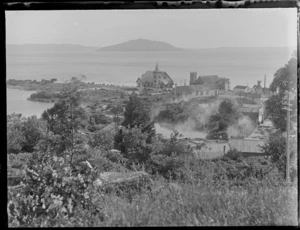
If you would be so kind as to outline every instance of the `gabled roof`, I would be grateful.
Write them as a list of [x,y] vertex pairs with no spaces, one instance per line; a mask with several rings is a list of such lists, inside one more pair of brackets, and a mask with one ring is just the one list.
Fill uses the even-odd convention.
[[218,76],[216,75],[208,75],[204,76],[198,76],[202,78],[204,82],[210,83],[214,83],[218,80]]
[[216,75],[205,75],[203,76],[199,76],[193,84],[202,84],[211,85],[215,84],[218,80],[218,76]]
[[165,72],[163,71],[159,71],[158,67],[158,63],[157,62],[154,71],[147,71],[139,78],[138,78],[136,82],[141,81],[139,82],[146,83],[150,83],[154,82],[155,78],[156,77],[160,77],[162,81],[160,81],[164,84],[173,83],[173,81],[169,75]]
[[[173,81],[167,73],[162,71],[155,72],[155,71],[147,71],[141,76],[141,78],[138,78],[137,82],[140,79],[140,81],[144,83],[148,82],[151,83],[154,81],[154,76],[160,76],[162,78],[162,82],[165,84],[169,83],[170,81],[173,82]],[[156,73],[154,75],[154,72]],[[165,77],[166,79],[163,78]]]
[[244,86],[238,85],[233,88],[235,89],[244,89],[248,88],[248,86]]

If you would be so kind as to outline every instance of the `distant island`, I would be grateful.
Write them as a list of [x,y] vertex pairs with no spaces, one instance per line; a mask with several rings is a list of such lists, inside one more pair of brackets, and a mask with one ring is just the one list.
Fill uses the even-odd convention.
[[183,49],[175,47],[168,43],[159,41],[155,41],[144,39],[135,39],[137,40],[132,40],[122,43],[114,45],[103,47],[96,50],[97,52],[104,51],[176,51],[183,50]]

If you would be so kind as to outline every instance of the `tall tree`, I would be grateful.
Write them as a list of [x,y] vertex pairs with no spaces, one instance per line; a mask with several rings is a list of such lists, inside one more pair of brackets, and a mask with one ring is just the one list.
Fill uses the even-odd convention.
[[78,147],[84,145],[83,141],[84,139],[82,130],[85,130],[87,126],[87,115],[85,109],[80,106],[83,98],[83,92],[78,90],[79,88],[77,82],[72,82],[74,83],[70,83],[63,89],[61,98],[53,107],[47,110],[42,114],[42,118],[47,121],[49,130],[59,137],[57,145],[58,146],[57,153],[60,154],[66,151],[71,154],[71,163],[74,154],[79,152],[81,149]]
[[220,90],[225,90],[225,87],[227,79],[225,78],[218,78],[217,83],[216,81],[217,85],[217,89]]
[[[266,110],[267,114],[273,123],[275,127],[282,131],[286,131],[287,121],[287,113],[284,107],[286,107],[287,101],[285,96],[287,92],[295,92],[297,85],[297,62],[295,54],[293,56],[285,66],[276,71],[274,78],[270,86],[270,90],[276,93],[278,88],[279,90],[278,94],[271,96],[266,103]],[[291,121],[296,120],[297,107],[296,100],[292,99],[290,102],[292,111],[291,112]]]
[[272,92],[276,92],[278,87],[280,94],[284,93],[293,89],[296,89],[297,85],[297,63],[296,52],[295,52],[292,57],[285,66],[277,70],[275,74],[274,73],[274,78],[271,84],[270,85],[270,89]]
[[25,152],[33,152],[34,150],[34,148],[40,140],[44,135],[46,131],[46,126],[45,122],[35,116],[30,116],[32,117],[29,117],[23,122],[22,129],[23,134],[25,138],[25,141],[22,147],[22,151]]
[[12,113],[14,114],[7,115],[7,152],[10,153],[18,153],[21,151],[22,147],[25,142],[25,138],[22,131],[22,124],[25,118],[20,114]]
[[143,132],[153,132],[154,126],[151,120],[149,110],[143,103],[137,94],[132,94],[130,97],[128,102],[125,108],[124,116],[124,120],[121,125],[127,127],[131,128],[136,126],[137,127],[141,127]]
[[228,100],[224,100],[224,101],[220,103],[218,110],[213,114],[210,116],[209,121],[208,127],[212,130],[216,129],[218,131],[226,131],[226,130],[228,127],[236,122],[239,116],[237,109],[232,102]]
[[[151,120],[149,111],[138,96],[139,95],[133,94],[130,97],[128,102],[125,108],[124,117],[124,121],[122,122],[122,126],[129,129],[129,130],[133,128],[139,128],[143,134],[144,135],[146,135],[146,142],[147,144],[152,142],[155,135],[154,123]],[[114,143],[115,148],[120,149],[123,154],[127,154],[127,149],[124,144],[125,138],[126,140],[125,135],[127,135],[128,134],[122,130],[124,129],[120,129],[118,133],[115,136],[115,145]]]

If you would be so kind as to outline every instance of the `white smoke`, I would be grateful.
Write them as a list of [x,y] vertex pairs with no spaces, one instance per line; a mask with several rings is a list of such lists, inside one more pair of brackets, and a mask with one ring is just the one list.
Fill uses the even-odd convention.
[[179,133],[179,137],[190,138],[205,138],[207,134],[208,133],[196,131],[195,130],[193,127],[194,125],[192,120],[188,120],[187,122],[175,125],[171,125],[168,123],[155,123],[155,129],[157,133],[162,134],[162,136],[166,138],[170,138],[171,134],[175,132],[173,131],[177,131]]
[[[155,126],[156,132],[161,134],[168,139],[174,131],[178,131],[181,137],[190,138],[204,138],[208,135],[205,131],[205,127],[208,122],[209,117],[219,108],[220,101],[216,101],[212,103],[192,103],[191,108],[189,109],[191,117],[186,120],[188,121],[177,123],[164,122],[156,123]],[[153,119],[162,111],[166,108],[162,103],[152,106],[151,113],[151,118]],[[182,97],[181,100],[190,100],[190,99]],[[199,131],[199,127],[202,127],[201,131]]]
[[239,118],[237,123],[229,127],[228,126],[227,133],[229,137],[234,136],[246,137],[248,136],[254,131],[255,127],[254,123],[251,120],[248,116],[243,116]]
[[[194,96],[183,96],[173,101],[171,97],[166,102],[154,105],[151,110],[151,119],[153,119],[162,111],[166,108],[165,104],[170,103],[179,103],[183,101],[191,102],[187,105],[191,107],[187,110],[190,112],[190,117],[187,121],[178,123],[163,122],[157,123],[155,125],[156,132],[161,134],[168,139],[175,130],[178,131],[181,136],[188,138],[205,138],[207,134],[206,132],[209,119],[218,109],[220,104],[224,99],[218,100],[211,103],[207,102],[199,101],[199,103],[190,100],[194,98]],[[246,137],[250,135],[255,129],[255,125],[248,116],[241,116],[235,124],[228,127],[227,131],[228,137],[235,136],[241,136]],[[234,106],[238,106],[237,100],[231,100]]]

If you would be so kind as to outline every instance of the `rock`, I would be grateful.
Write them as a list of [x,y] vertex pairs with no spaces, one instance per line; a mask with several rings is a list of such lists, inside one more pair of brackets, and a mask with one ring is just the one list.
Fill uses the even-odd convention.
[[118,194],[130,194],[130,197],[137,192],[139,192],[143,189],[151,189],[151,187],[153,183],[153,181],[148,173],[142,171],[139,171],[135,172],[124,173],[116,172],[106,172],[100,173],[98,178],[94,181],[94,186],[99,188],[106,193],[110,193],[114,191]]

